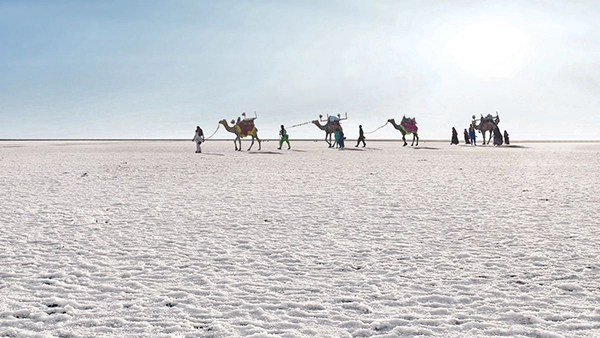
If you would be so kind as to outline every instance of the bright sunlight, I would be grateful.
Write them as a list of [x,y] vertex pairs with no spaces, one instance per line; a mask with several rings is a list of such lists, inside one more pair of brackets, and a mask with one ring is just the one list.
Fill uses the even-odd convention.
[[460,67],[465,71],[482,78],[510,78],[518,74],[531,54],[532,50],[528,43],[528,38],[525,33],[502,21],[484,21],[471,25],[452,37],[447,44],[448,51],[457,61]]

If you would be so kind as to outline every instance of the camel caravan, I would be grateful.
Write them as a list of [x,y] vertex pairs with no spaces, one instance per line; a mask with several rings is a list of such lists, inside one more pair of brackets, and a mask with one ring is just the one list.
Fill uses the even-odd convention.
[[[473,114],[468,134],[465,128],[465,143],[475,145],[476,136],[474,131],[478,130],[483,136],[483,144],[489,144],[493,137],[494,145],[498,146],[504,143],[509,144],[508,134],[505,130],[503,136],[498,126],[501,121],[497,112],[495,117],[490,114],[485,115],[481,114],[481,118],[477,119]],[[236,120],[232,119],[229,123],[226,119],[219,120],[217,129],[208,139],[215,135],[221,125],[229,132],[235,135],[234,142],[235,151],[242,151],[241,139],[250,136],[252,141],[247,151],[251,150],[256,140],[258,143],[258,150],[261,150],[261,141],[258,135],[258,129],[254,123],[258,116],[254,113],[255,117],[247,117],[245,111]],[[319,119],[312,120],[289,127],[292,128],[308,124],[313,124],[321,130],[325,131],[325,141],[329,148],[344,148],[344,139],[345,139],[341,122],[348,119],[347,112],[343,117],[339,114],[335,115],[327,115],[325,119],[323,115],[319,115]],[[388,119],[384,125],[371,132],[363,133],[362,126],[359,126],[359,138],[364,139],[364,134],[370,134],[390,124],[402,134],[403,146],[407,146],[406,135],[413,135],[411,146],[419,146],[418,126],[415,118],[403,116],[398,125],[394,118]],[[290,149],[287,132],[281,124],[280,137],[288,143],[288,149]],[[195,139],[203,143],[205,139],[201,129],[197,127]],[[452,144],[458,144],[455,127],[453,129]],[[331,140],[334,135],[336,140]],[[488,133],[489,137],[485,138]]]

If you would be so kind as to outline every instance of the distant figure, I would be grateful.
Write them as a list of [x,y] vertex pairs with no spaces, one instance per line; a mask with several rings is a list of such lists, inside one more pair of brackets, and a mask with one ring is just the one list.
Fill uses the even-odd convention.
[[504,134],[504,142],[506,145],[510,145],[509,136],[509,135],[505,129]]
[[494,142],[492,143],[496,146],[499,146],[503,144],[503,137],[501,132],[497,125],[493,131]]
[[359,125],[359,135],[356,146],[354,147],[358,147],[361,141],[363,143],[363,147],[365,147],[366,146],[364,133],[362,127],[362,125]]
[[465,144],[470,144],[470,140],[469,133],[465,127],[464,132],[464,136]]
[[203,131],[198,125],[196,128],[194,137],[192,141],[196,142],[196,149],[195,153],[201,153],[201,144],[204,140],[204,136]]
[[342,130],[340,130],[339,133],[339,138],[338,143],[341,149],[345,148],[345,142],[344,144],[345,138],[344,134]]
[[289,142],[289,138],[287,132],[284,127],[284,125],[281,125],[281,129],[279,133],[280,137],[279,144],[279,148],[277,149],[281,150],[281,148],[284,142],[286,142],[288,146],[288,151],[291,147]]
[[469,133],[470,141],[471,145],[477,146],[476,145],[476,133],[474,128],[472,124],[469,128]]
[[456,131],[455,127],[452,127],[452,132],[451,145],[457,145],[459,144],[457,131]]

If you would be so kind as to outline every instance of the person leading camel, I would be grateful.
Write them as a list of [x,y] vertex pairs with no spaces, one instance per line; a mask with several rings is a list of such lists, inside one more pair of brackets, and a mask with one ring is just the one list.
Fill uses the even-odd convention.
[[204,140],[204,136],[203,131],[198,125],[196,128],[194,137],[192,141],[196,142],[196,152],[194,153],[201,153],[201,144]]
[[285,131],[284,125],[281,125],[281,129],[279,133],[280,137],[279,144],[279,148],[277,149],[281,150],[281,148],[284,142],[286,142],[288,146],[288,150],[291,148],[288,135],[286,129]]
[[354,147],[358,147],[361,141],[363,143],[363,147],[365,147],[366,146],[364,133],[363,130],[362,125],[359,125],[359,135],[356,146]]

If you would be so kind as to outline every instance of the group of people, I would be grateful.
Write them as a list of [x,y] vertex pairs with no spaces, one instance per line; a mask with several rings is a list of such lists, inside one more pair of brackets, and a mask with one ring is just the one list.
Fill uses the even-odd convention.
[[[508,145],[510,144],[509,135],[505,129],[503,136],[500,132],[500,129],[496,126],[493,131],[494,137],[494,145],[502,145],[503,139],[504,137],[504,143]],[[476,146],[476,131],[473,125],[470,125],[468,129],[464,128],[464,140],[465,144],[470,144]],[[452,128],[451,145],[459,145],[457,130],[453,127]]]
[[[192,140],[196,143],[196,153],[201,153],[201,145],[205,140],[204,134],[202,129],[197,125],[194,136]],[[280,150],[285,142],[288,147],[288,151],[291,147],[289,140],[289,136],[286,129],[285,129],[284,125],[280,125],[279,138],[280,136],[278,150]],[[341,149],[345,148],[345,138],[344,134],[342,130],[338,130],[334,132],[335,137],[335,141],[334,146]],[[363,147],[366,147],[365,137],[362,125],[359,125],[359,135],[356,146],[357,148],[362,141]]]
[[[474,126],[470,125],[469,129],[464,128],[464,140],[465,144],[476,145],[476,134]],[[194,137],[192,140],[196,143],[196,153],[201,153],[201,145],[205,140],[203,130],[197,125]],[[509,135],[506,130],[502,136],[497,125],[494,130],[494,145],[502,145],[502,137],[504,138],[504,143],[508,145],[510,144]],[[291,147],[289,140],[289,136],[285,128],[282,124],[278,135],[280,136],[278,149],[281,150],[283,144],[286,143],[289,151]],[[334,146],[341,149],[345,148],[345,138],[342,130],[336,130],[334,134],[335,136],[335,141]],[[363,147],[366,147],[365,137],[362,125],[359,125],[359,136],[355,147],[358,147],[362,141]],[[459,143],[457,130],[453,126],[452,128],[451,145],[458,145]]]

